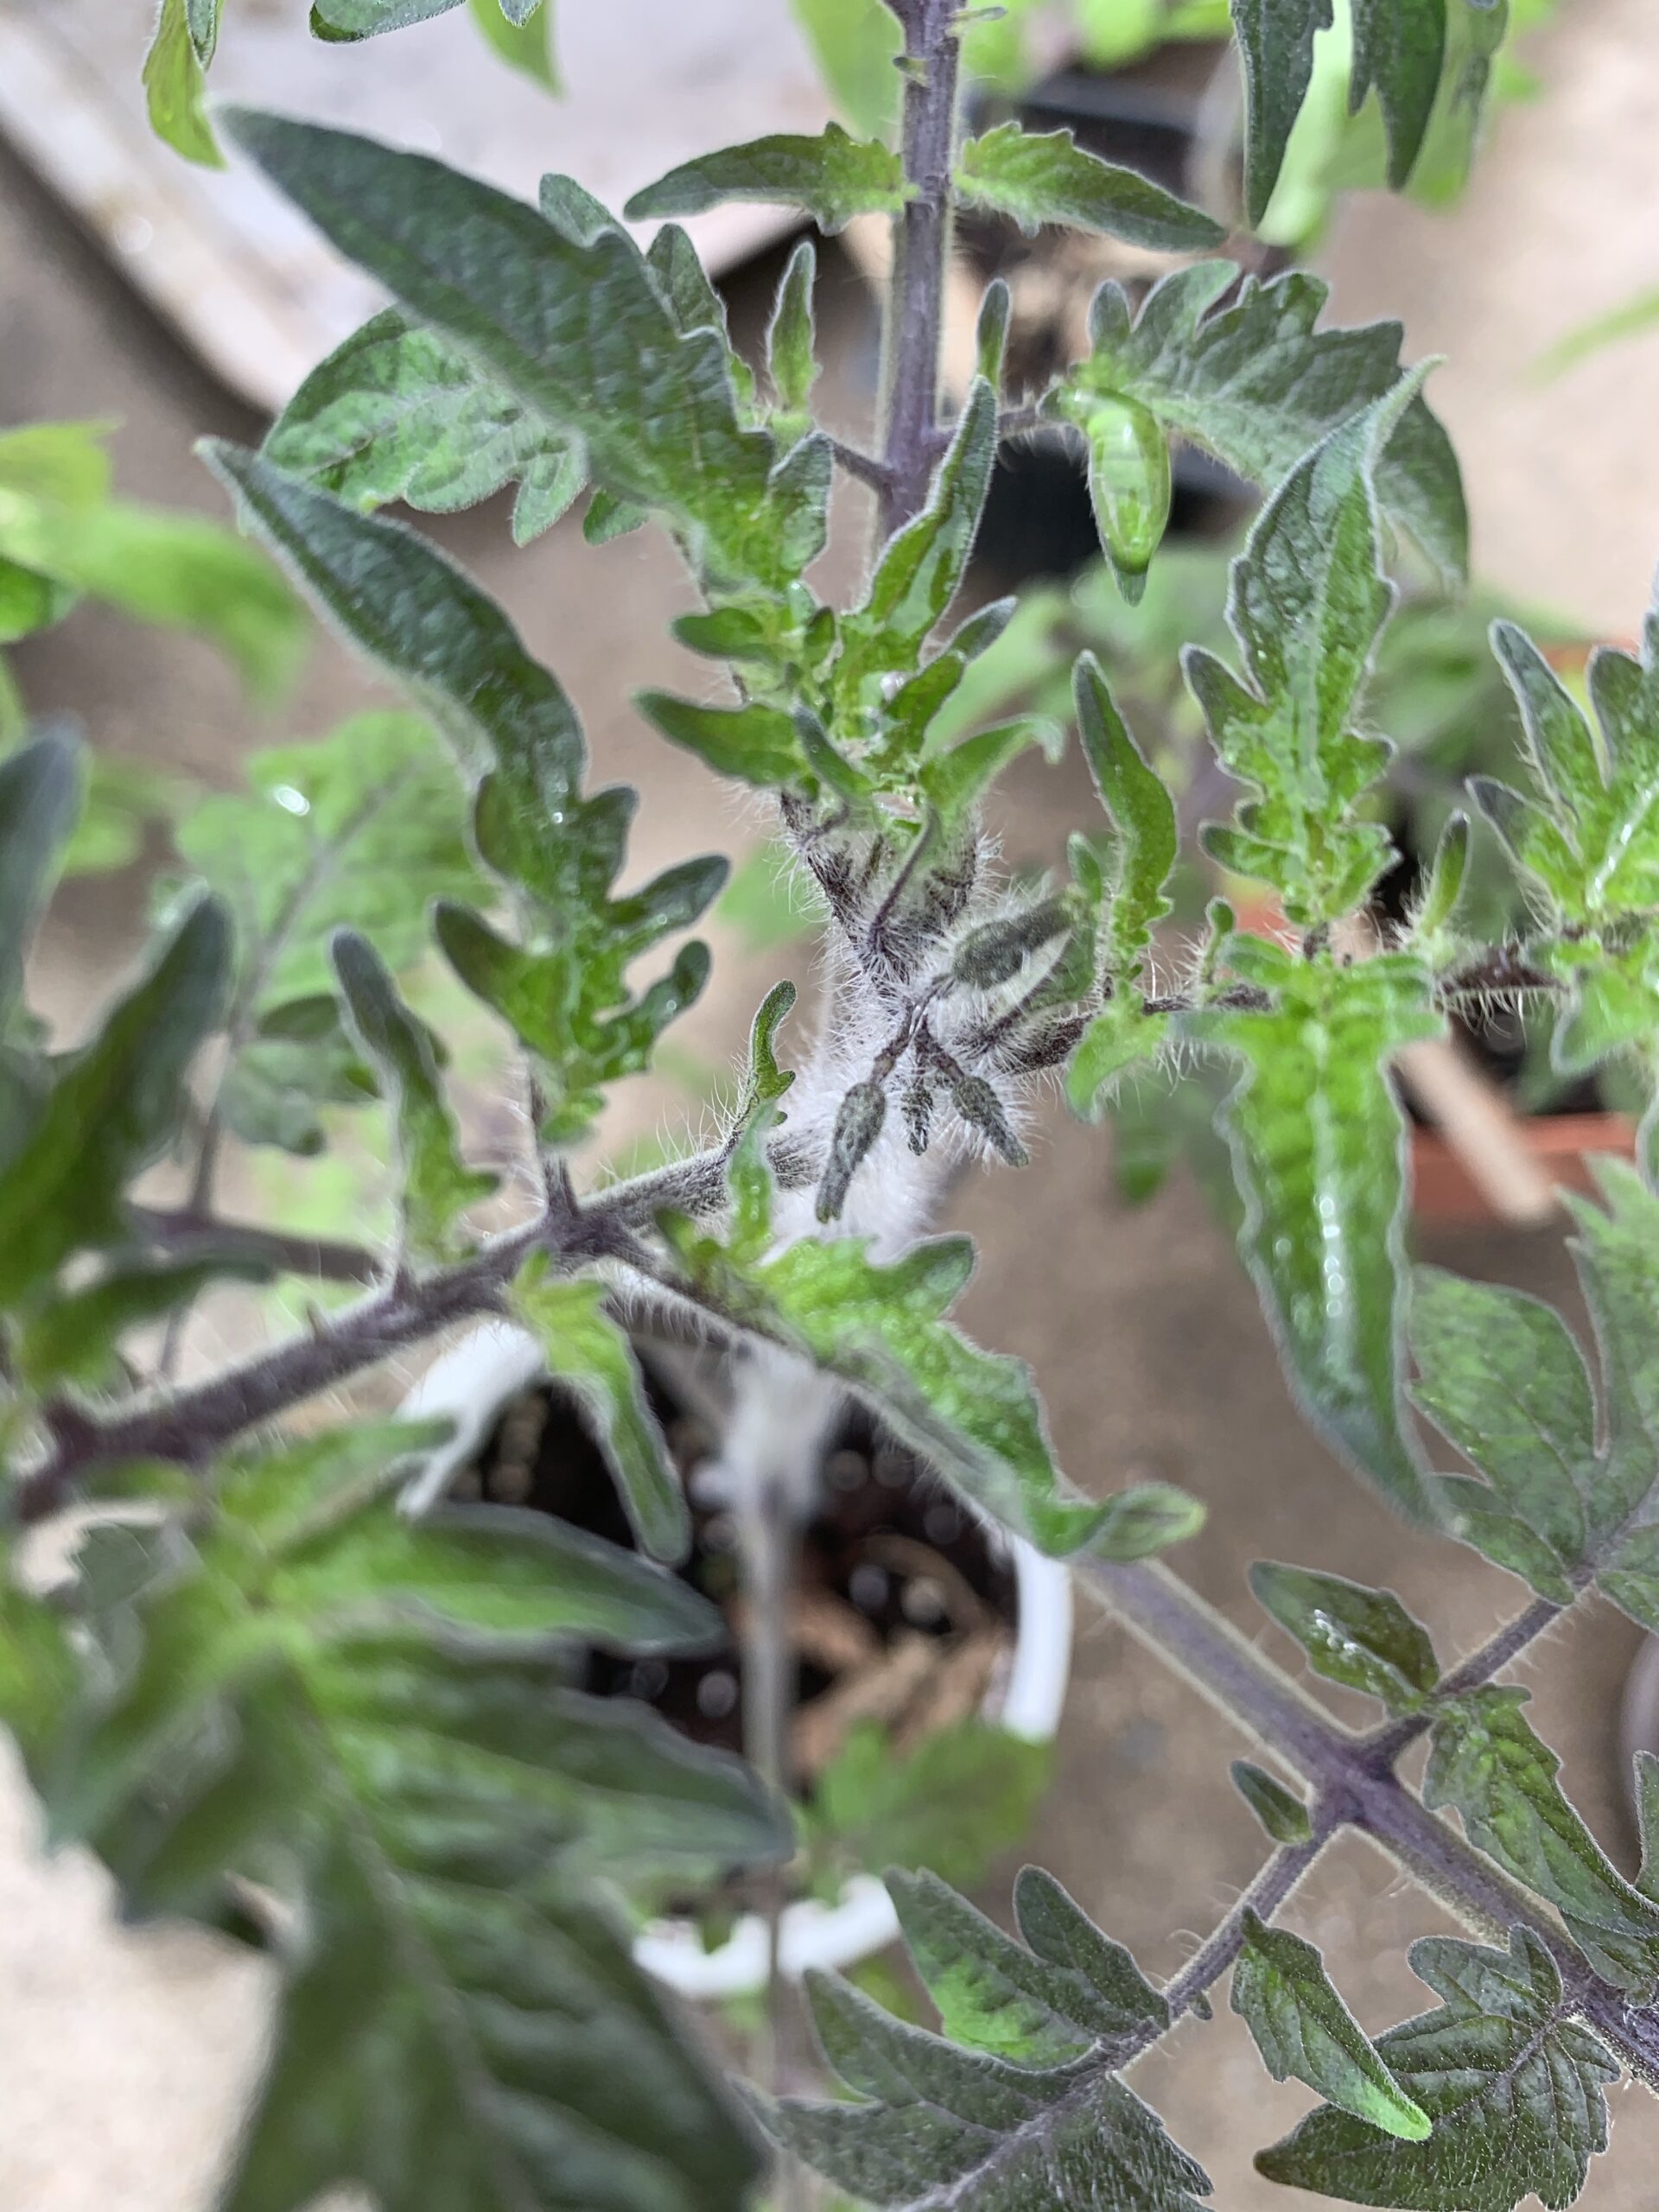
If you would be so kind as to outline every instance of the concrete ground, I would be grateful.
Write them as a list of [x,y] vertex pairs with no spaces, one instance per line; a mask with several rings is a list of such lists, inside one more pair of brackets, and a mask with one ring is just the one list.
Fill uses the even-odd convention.
[[[1578,0],[1534,50],[1546,97],[1508,116],[1465,207],[1446,219],[1375,202],[1350,210],[1329,256],[1346,314],[1405,312],[1413,351],[1447,353],[1435,393],[1465,453],[1486,572],[1618,633],[1634,627],[1659,542],[1659,448],[1646,432],[1659,338],[1637,342],[1545,392],[1527,379],[1536,352],[1578,318],[1659,279],[1659,146],[1649,129],[1659,58],[1644,0]],[[1468,1554],[1409,1535],[1336,1469],[1289,1407],[1254,1298],[1191,1184],[1180,1176],[1139,1213],[1115,1198],[1106,1141],[1054,1114],[1032,1172],[973,1183],[957,1210],[985,1255],[968,1316],[981,1338],[1027,1355],[1044,1384],[1063,1461],[1083,1484],[1104,1489],[1151,1473],[1205,1497],[1211,1520],[1181,1563],[1201,1589],[1255,1632],[1243,1567],[1264,1551],[1394,1586],[1434,1629],[1445,1654],[1468,1649],[1516,1602],[1516,1589]],[[29,1807],[15,1783],[0,1791],[0,2212],[205,2212],[230,2130],[258,2066],[266,1984],[258,1965],[188,1930],[116,1931],[96,1870],[35,1856]],[[1031,1848],[1154,1973],[1173,1971],[1259,1862],[1262,1840],[1224,1775],[1240,1745],[1222,1722],[1103,1617],[1084,1615],[1055,1788]],[[0,170],[0,326],[8,332],[0,415],[119,414],[121,480],[133,493],[214,504],[188,447],[205,429],[250,435],[257,428],[198,377],[21,179]],[[629,690],[679,672],[662,629],[683,592],[667,553],[643,537],[594,553],[569,528],[512,560],[499,512],[444,531],[560,670],[585,713],[600,772],[640,781],[639,868],[753,830],[694,763],[645,737],[626,705]],[[238,753],[264,736],[208,655],[86,612],[18,659],[35,707],[77,711],[99,744],[227,781]],[[1273,2087],[1228,2012],[1182,2031],[1146,2065],[1141,2084],[1213,2176],[1225,2212],[1261,2212],[1281,2199],[1250,2172],[1249,2157],[1306,2107],[1302,2090]],[[1368,2027],[1380,2029],[1424,2001],[1401,1955],[1407,1941],[1443,1924],[1435,1906],[1365,1848],[1334,1849],[1290,1915],[1326,1948],[1335,1975]],[[1637,1639],[1618,1617],[1592,1607],[1560,1635],[1537,1686],[1540,1727],[1572,1745],[1567,1783],[1612,1850],[1629,1859],[1614,1743],[1617,1695]],[[47,995],[72,1009],[104,988],[128,957],[143,889],[126,880],[71,896],[42,964]],[[1557,1234],[1471,1233],[1422,1240],[1431,1257],[1570,1301],[1571,1274]],[[1585,2202],[1598,2212],[1636,2212],[1651,2203],[1659,2107],[1624,2091],[1614,2153],[1596,2167]],[[1073,772],[1033,769],[1016,784],[1007,833],[1017,855],[1052,855],[1087,802]],[[729,1050],[772,968],[725,950],[702,1047]],[[321,646],[283,732],[316,730],[365,693],[338,651]],[[855,415],[867,369],[849,291],[843,404]]]

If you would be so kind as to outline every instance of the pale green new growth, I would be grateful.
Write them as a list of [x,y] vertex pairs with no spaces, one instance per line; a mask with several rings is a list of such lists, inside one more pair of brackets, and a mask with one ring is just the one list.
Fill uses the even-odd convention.
[[1326,2097],[1332,2104],[1394,2137],[1420,2142],[1430,2134],[1430,2121],[1412,2099],[1405,2094],[1353,2018],[1325,1974],[1315,1947],[1287,1931],[1267,1926],[1252,1912],[1243,1921],[1243,1947],[1233,1975],[1231,2007],[1245,2018],[1269,2072],[1281,2081],[1293,2075]]

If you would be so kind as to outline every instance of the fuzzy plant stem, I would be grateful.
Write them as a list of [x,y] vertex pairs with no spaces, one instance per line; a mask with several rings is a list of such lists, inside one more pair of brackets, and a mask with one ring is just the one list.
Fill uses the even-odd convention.
[[888,304],[883,390],[883,485],[879,523],[885,537],[903,525],[925,506],[937,453],[935,437],[946,264],[950,245],[952,166],[958,83],[957,16],[961,0],[887,0],[903,27],[905,82],[901,146],[905,178],[910,196],[893,220],[893,270]]
[[1243,1945],[1247,1916],[1252,1913],[1263,1921],[1270,1921],[1288,1900],[1339,1824],[1333,1813],[1319,1818],[1316,1814],[1311,1836],[1304,1842],[1282,1847],[1268,1859],[1217,1928],[1194,1955],[1187,1965],[1162,1991],[1172,2023],[1198,2006],[1207,1993],[1234,1962]]
[[[1548,1945],[1560,1973],[1567,2004],[1649,2088],[1659,2089],[1659,2007],[1631,2007],[1621,1992],[1593,1973],[1545,1910],[1422,1803],[1392,1771],[1396,1751],[1383,1739],[1359,1737],[1337,1723],[1291,1678],[1262,1656],[1190,1589],[1160,1567],[1086,1560],[1080,1565],[1084,1580],[1133,1632],[1227,1715],[1313,1784],[1315,1803],[1314,1838],[1294,1850],[1287,1880],[1283,1853],[1268,1864],[1287,1892],[1332,1835],[1351,1828],[1374,1843],[1471,1928],[1503,1941],[1516,1925],[1526,1925]],[[1452,1677],[1466,1688],[1507,1663],[1558,1615],[1534,1606]],[[1186,1984],[1197,1967],[1217,1978],[1236,1952],[1247,1894],[1181,1979]],[[1187,2005],[1202,1987],[1182,1989]]]
[[241,1257],[316,1281],[344,1284],[372,1285],[384,1271],[384,1256],[348,1241],[287,1234],[257,1224],[230,1219],[187,1205],[173,1208],[133,1206],[128,1210],[134,1226],[144,1242],[181,1260],[207,1255]]
[[[960,0],[888,0],[904,31],[903,165],[909,197],[894,220],[893,274],[886,310],[882,408],[884,450],[877,461],[837,447],[837,458],[879,491],[878,528],[884,539],[920,512],[927,499],[933,465],[958,72],[955,19]],[[739,1407],[759,1417],[734,1421],[729,1469],[751,1613],[742,1656],[751,1761],[774,1787],[783,1786],[794,1683],[788,1623],[803,1499],[798,1472],[791,1478],[785,1452],[754,1447],[779,1439],[794,1408],[793,1458],[799,1462],[832,1407],[803,1363],[772,1357],[738,1366],[734,1376]],[[833,1090],[839,1007],[834,987],[820,1015],[818,1047],[800,1077],[798,1116],[810,1096]],[[768,2014],[775,2065],[783,2059],[789,2024],[778,1957],[779,1898],[769,1909]],[[856,973],[842,979],[841,989],[859,990]],[[937,1179],[919,1173],[912,1179],[918,1191]],[[777,1400],[778,1421],[766,1418],[767,1400]],[[903,1226],[918,1233],[923,1223],[914,1218]]]
[[[1447,1703],[1493,1679],[1562,1618],[1567,1609],[1549,1600],[1540,1599],[1502,1627],[1492,1637],[1440,1681],[1436,1693],[1436,1703]],[[1429,1709],[1385,1723],[1364,1740],[1372,1756],[1390,1765],[1431,1724],[1433,1711]]]
[[[46,1409],[47,1449],[15,1484],[6,1504],[7,1516],[25,1525],[48,1518],[68,1501],[79,1481],[110,1465],[150,1458],[204,1466],[226,1444],[461,1321],[501,1310],[505,1292],[531,1254],[543,1250],[569,1266],[625,1254],[632,1230],[648,1226],[665,1205],[696,1216],[716,1211],[727,1200],[728,1152],[719,1147],[568,1205],[563,1197],[524,1224],[499,1235],[467,1260],[419,1278],[396,1277],[333,1315],[318,1317],[310,1329],[188,1387],[141,1394],[108,1413],[93,1414],[67,1402]],[[769,1154],[774,1178],[787,1191],[817,1172],[785,1139]],[[211,1225],[162,1215],[148,1217],[162,1243],[188,1249]],[[309,1243],[234,1230],[264,1241],[264,1257],[302,1268],[317,1252]],[[344,1275],[351,1247],[321,1255]]]

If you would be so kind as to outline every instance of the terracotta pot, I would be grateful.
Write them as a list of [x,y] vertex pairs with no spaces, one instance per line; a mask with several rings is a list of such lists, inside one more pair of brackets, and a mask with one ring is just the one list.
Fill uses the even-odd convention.
[[[1516,1126],[1527,1152],[1560,1190],[1593,1195],[1595,1185],[1590,1163],[1595,1155],[1613,1154],[1630,1160],[1635,1154],[1637,1128],[1630,1117],[1610,1111],[1538,1116],[1520,1121]],[[1414,1213],[1427,1221],[1453,1224],[1497,1220],[1497,1211],[1473,1180],[1464,1160],[1436,1129],[1418,1126],[1412,1130],[1411,1150]]]

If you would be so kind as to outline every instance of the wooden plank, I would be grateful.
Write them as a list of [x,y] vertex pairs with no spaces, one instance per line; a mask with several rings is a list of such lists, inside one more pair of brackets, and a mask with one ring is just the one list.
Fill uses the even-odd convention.
[[[815,67],[783,0],[588,0],[559,10],[557,34],[566,96],[556,99],[492,57],[463,12],[358,46],[322,45],[308,35],[304,0],[264,5],[232,0],[210,82],[213,94],[332,122],[431,153],[527,199],[547,168],[569,172],[613,207],[664,171],[711,147],[778,130],[818,130],[830,112]],[[245,164],[211,171],[187,164],[149,132],[139,77],[154,10],[139,0],[10,0],[0,17],[0,131],[105,246],[114,262],[212,369],[254,404],[275,410],[310,366],[381,302],[377,288],[347,268]],[[790,211],[735,205],[688,225],[711,269],[731,267],[795,225]]]

